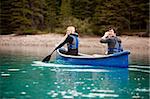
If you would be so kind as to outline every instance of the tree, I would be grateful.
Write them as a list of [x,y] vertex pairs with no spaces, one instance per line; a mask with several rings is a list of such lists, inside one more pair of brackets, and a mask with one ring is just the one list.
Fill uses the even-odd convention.
[[85,32],[89,33],[94,32],[94,33],[99,35],[101,33],[105,31],[108,26],[113,26],[117,28],[121,29],[124,31],[131,31],[136,30],[141,31],[145,31],[147,26],[147,31],[149,26],[149,1],[147,0],[1,0],[0,22],[1,24],[0,26],[1,34],[18,33],[15,31],[19,31],[22,33],[30,33],[32,32],[37,33],[38,30],[43,31],[47,30],[50,32],[57,32],[54,30],[63,30],[69,25],[76,25],[80,28],[81,32]]
[[11,7],[10,3],[11,5],[11,1],[7,0],[2,0],[0,4],[0,8],[1,6],[0,11],[0,34],[8,34],[12,33],[13,29],[10,24],[11,20],[10,21],[11,17],[11,12],[10,11]]
[[72,16],[76,17],[77,18],[83,20],[91,18],[89,19],[91,19],[94,13],[95,5],[96,4],[95,1],[91,0],[72,0],[72,4],[71,2],[72,8]]
[[46,0],[46,4],[47,4],[45,8],[46,10],[45,16],[45,20],[46,28],[49,30],[47,31],[54,32],[57,25],[58,23],[59,25],[58,17],[59,19],[60,14],[59,10],[60,6],[59,8],[60,1],[58,0]]
[[26,7],[28,6],[28,2],[25,0],[20,1],[18,0],[12,0],[11,5],[11,10],[10,8],[11,16],[11,20],[10,24],[11,26],[14,30],[12,31],[24,31],[24,29],[31,26],[31,21],[27,16],[27,15],[33,13]]
[[61,13],[64,18],[66,17],[70,17],[72,15],[71,10],[72,10],[71,7],[71,0],[61,0]]

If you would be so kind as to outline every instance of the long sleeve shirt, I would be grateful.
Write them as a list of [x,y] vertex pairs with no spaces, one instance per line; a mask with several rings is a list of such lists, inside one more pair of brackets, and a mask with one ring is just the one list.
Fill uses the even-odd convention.
[[[117,42],[121,44],[121,39],[117,38],[119,37],[112,36],[112,37],[101,38],[100,42],[102,43],[106,43],[108,45],[108,49],[112,49],[115,48],[116,41]],[[108,54],[110,54],[114,53],[113,50],[111,51],[108,50]]]

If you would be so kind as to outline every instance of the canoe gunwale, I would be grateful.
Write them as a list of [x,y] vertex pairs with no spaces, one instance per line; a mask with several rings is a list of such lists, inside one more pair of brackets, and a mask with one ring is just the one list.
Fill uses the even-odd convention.
[[57,52],[60,56],[68,58],[82,59],[98,59],[107,58],[114,57],[118,57],[122,55],[130,54],[130,51],[125,51],[113,54],[105,55],[101,55],[95,54],[97,55],[91,55],[80,53],[79,52],[79,56],[67,55],[63,54],[59,52],[59,49],[57,49]]
[[86,65],[99,67],[102,66],[122,68],[128,68],[128,56],[130,53],[129,51],[125,51],[113,54],[107,55],[91,55],[79,53],[81,56],[66,55],[59,52],[59,50],[57,50],[56,59],[57,62],[62,64],[66,64],[81,65]]

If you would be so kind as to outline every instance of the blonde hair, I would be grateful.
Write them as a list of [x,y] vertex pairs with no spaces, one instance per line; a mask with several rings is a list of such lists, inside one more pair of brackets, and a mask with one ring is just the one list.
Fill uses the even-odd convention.
[[73,26],[68,26],[67,28],[67,32],[70,33],[75,33],[75,27]]

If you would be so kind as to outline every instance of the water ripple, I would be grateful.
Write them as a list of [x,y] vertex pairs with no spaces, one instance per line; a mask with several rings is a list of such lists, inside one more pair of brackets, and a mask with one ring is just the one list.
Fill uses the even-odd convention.
[[[109,70],[99,69],[61,69],[61,71],[70,72],[109,72]],[[55,72],[59,70],[55,69],[51,69],[51,71],[55,71]]]
[[150,89],[140,89],[138,88],[134,91],[143,92],[150,92]]
[[135,71],[147,73],[150,73],[150,70],[146,70],[134,68],[129,68],[130,71]]
[[99,92],[107,93],[105,92],[110,93],[114,93],[114,90],[97,90],[93,89],[92,92],[98,92],[101,93]]
[[66,65],[60,64],[50,63],[46,63],[39,61],[33,61],[33,64],[30,65],[35,66],[49,67],[62,67],[63,68],[64,67],[73,68],[77,67],[75,68],[79,67],[84,68],[88,67],[92,67],[94,66],[83,65],[85,66],[81,65]]
[[97,96],[101,98],[103,98],[107,97],[108,99],[108,97],[113,98],[119,97],[119,95],[117,94],[113,94],[101,93],[90,93],[86,95],[86,94],[81,95],[84,97],[97,97]]
[[20,69],[19,69],[8,69],[8,71],[13,71],[11,72],[20,71]]
[[150,67],[148,66],[139,66],[135,65],[131,65],[128,67],[135,68],[141,68],[146,69],[150,69]]
[[2,77],[9,77],[11,75],[9,74],[1,74]]

